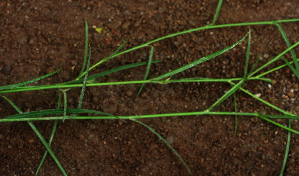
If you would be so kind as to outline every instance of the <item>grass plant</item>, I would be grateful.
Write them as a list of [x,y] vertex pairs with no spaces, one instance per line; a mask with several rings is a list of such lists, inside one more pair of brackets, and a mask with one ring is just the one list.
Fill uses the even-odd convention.
[[[61,69],[32,80],[16,84],[8,85],[0,87],[0,95],[12,105],[19,114],[12,115],[0,120],[0,122],[13,122],[26,121],[38,136],[47,149],[44,154],[41,162],[36,172],[37,175],[48,152],[56,163],[63,175],[67,175],[65,171],[53,152],[50,147],[54,137],[58,121],[59,120],[96,119],[129,119],[144,126],[152,132],[168,146],[180,160],[191,175],[192,173],[187,164],[174,148],[158,133],[150,127],[139,120],[145,118],[152,118],[182,116],[207,115],[226,115],[235,116],[235,134],[237,129],[237,116],[254,116],[262,119],[288,131],[287,144],[281,171],[282,176],[287,162],[287,158],[290,146],[291,133],[299,134],[299,132],[291,128],[291,119],[299,119],[297,115],[285,111],[256,96],[241,86],[246,82],[253,80],[259,80],[271,83],[271,79],[264,77],[268,74],[287,66],[291,68],[295,75],[299,78],[299,68],[298,59],[293,49],[299,44],[299,42],[291,45],[280,23],[293,22],[298,22],[299,19],[294,19],[273,21],[240,23],[215,25],[221,9],[222,0],[219,0],[213,22],[206,26],[188,30],[168,35],[151,41],[124,51],[120,51],[127,41],[127,40],[112,54],[94,65],[90,67],[91,53],[91,48],[88,44],[88,25],[86,20],[85,24],[86,34],[85,53],[81,71],[76,79],[72,81],[52,85],[30,86],[26,85],[48,77],[59,72]],[[232,87],[212,105],[204,111],[160,114],[155,114],[132,116],[117,116],[103,112],[85,109],[81,109],[84,95],[86,87],[93,86],[121,85],[130,84],[140,84],[141,86],[137,96],[140,94],[145,84],[151,83],[160,84],[180,83],[181,82],[226,82]],[[251,31],[246,34],[238,41],[230,46],[175,69],[152,79],[148,79],[149,71],[152,64],[157,64],[162,61],[153,61],[154,47],[150,44],[169,38],[197,31],[204,30],[228,27],[245,26],[252,26],[254,25],[276,25],[278,28],[287,44],[288,48],[259,68],[255,69],[258,59],[250,71],[248,71],[248,65],[250,57]],[[173,75],[180,73],[197,65],[207,61],[227,52],[246,39],[248,36],[248,41],[244,74],[243,78],[218,79],[194,77],[194,78],[171,79]],[[3,95],[9,93],[39,90],[56,88],[59,92],[59,97],[57,109],[51,109],[27,112],[23,113],[14,103]],[[149,61],[125,65],[104,72],[89,76],[88,72],[103,63],[111,59],[124,54],[145,47],[150,47],[150,52]],[[237,112],[236,91],[242,91],[259,101],[276,110],[284,115],[271,115],[260,112]],[[94,81],[99,77],[130,68],[137,67],[147,65],[144,80],[113,82],[99,83]],[[32,121],[43,121],[41,120],[54,121],[54,125],[49,142],[47,143],[34,125]],[[77,110],[67,108],[67,91],[75,87],[82,87]],[[235,112],[217,112],[213,110],[225,101],[232,96],[234,97]],[[279,59],[284,59],[286,63],[268,71],[255,75],[260,71]],[[288,127],[280,124],[270,119],[289,119]],[[290,62],[281,57],[289,51],[294,59]],[[60,109],[61,103],[61,94],[63,94],[64,100],[64,109]],[[83,116],[82,113],[88,113],[99,114],[96,116]],[[296,65],[293,68],[292,64]]]

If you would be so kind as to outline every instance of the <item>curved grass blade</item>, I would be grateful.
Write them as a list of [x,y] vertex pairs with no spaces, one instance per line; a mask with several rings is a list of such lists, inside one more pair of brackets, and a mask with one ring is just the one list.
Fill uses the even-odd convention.
[[55,162],[56,162],[57,165],[60,169],[63,174],[63,175],[67,176],[66,172],[65,171],[61,165],[59,161],[56,157],[55,155],[48,144],[47,143],[43,137],[39,132],[32,122],[28,121],[29,124],[34,131],[38,136],[44,145],[47,149],[50,154]]
[[[34,111],[26,112],[21,114],[17,114],[10,116],[9,116],[4,119],[11,119],[28,118],[41,116],[52,115],[56,115],[63,114],[63,116],[65,112],[67,113],[73,113],[77,114],[82,113],[90,113],[99,114],[103,115],[116,117],[117,116],[107,113],[106,113],[99,111],[84,109],[68,109],[65,111],[65,109],[50,109],[46,110]],[[42,117],[45,118],[47,117]]]
[[279,54],[274,58],[262,66],[257,69],[249,75],[249,77],[253,75],[259,71],[266,67],[277,60],[281,58],[280,57],[287,53],[287,52],[291,50],[297,46],[299,45],[299,41],[297,42],[293,45],[285,50]]
[[80,73],[78,77],[76,78],[78,79],[80,78],[80,74],[81,76],[83,72],[84,71],[87,59],[88,47],[88,24],[86,18],[85,21],[85,29],[86,33],[85,31],[86,36],[84,37],[86,37],[85,44],[85,51],[83,65]]
[[190,174],[192,175],[192,173],[188,166],[181,157],[171,145],[157,132],[153,129],[147,125],[142,122],[135,119],[131,119],[131,120],[140,124],[146,127],[147,128],[156,135],[170,148],[185,166],[189,173]]
[[[146,80],[148,76],[152,61],[152,59],[154,51],[154,47],[152,46],[148,46],[151,47],[151,50],[148,63],[146,71],[144,78],[144,80]],[[137,95],[138,96],[141,92],[144,86],[144,82],[141,86]]]
[[282,59],[284,60],[294,73],[297,77],[299,80],[299,72],[291,65],[289,61],[288,61],[283,57]]
[[214,25],[218,18],[221,8],[223,1],[224,0],[219,0],[218,3],[214,17],[213,22],[207,26],[211,25]]
[[[119,51],[125,44],[128,40],[129,38],[127,39],[113,52],[109,57],[105,58],[97,63],[91,67],[90,67],[88,71],[92,70],[93,68],[111,59],[115,57],[115,56]],[[84,75],[86,71],[82,73],[81,72],[80,77],[79,75],[77,79],[79,79]]]
[[[49,142],[49,146],[50,146],[53,140],[56,130],[58,122],[58,120],[55,120],[54,124],[50,138]],[[36,171],[35,175],[37,175],[39,171],[42,166],[42,164],[43,164],[46,157],[48,153],[48,151],[46,150],[40,163]],[[61,105],[61,93],[62,92],[58,91],[59,93],[58,104],[57,109],[59,109]]]
[[259,117],[266,121],[267,121],[279,127],[289,131],[290,132],[292,132],[296,134],[299,134],[299,132],[291,128],[290,128],[278,123],[267,118],[262,115],[259,116]]
[[[56,157],[54,153],[52,151],[50,147],[45,140],[38,130],[31,121],[27,121],[28,123],[40,139],[44,145],[47,149],[50,154],[63,174],[63,175],[67,176],[67,175],[65,171],[61,165],[59,161]],[[1,97],[5,98],[19,113],[19,114],[23,114],[23,113],[14,103],[4,96]]]
[[[295,62],[296,71],[294,72],[298,79],[299,79],[298,74],[299,76],[299,66],[296,55],[293,49],[290,50],[290,51],[293,58],[294,64]],[[288,47],[291,47],[292,46],[287,37],[286,34],[283,29],[281,25],[277,23],[276,24],[276,25],[279,29],[283,37],[286,42]]]
[[[282,167],[281,171],[280,176],[283,176],[283,174],[286,164],[289,152],[290,144],[291,137],[291,133],[292,132],[288,131],[288,136],[287,141],[285,154]],[[288,123],[288,127],[291,128],[291,121],[289,118]]]
[[89,49],[89,57],[87,66],[85,74],[85,78],[84,79],[82,88],[79,100],[78,109],[81,109],[83,99],[84,95],[84,90],[85,92],[86,84],[88,75],[89,65],[90,67],[91,52],[91,46]]
[[251,37],[251,31],[249,26],[249,31],[248,44],[246,56],[245,67],[244,73],[244,77],[247,77],[248,67],[249,59],[250,55],[250,51]]
[[3,86],[0,87],[0,91],[2,90],[6,90],[15,88],[26,85],[27,84],[29,84],[40,80],[50,76],[60,71],[61,69],[61,68],[57,70],[48,74],[42,76],[34,79],[32,80],[27,81],[15,84],[14,84]]
[[209,55],[205,57],[199,59],[183,66],[169,72],[155,78],[152,80],[160,80],[164,78],[169,77],[186,70],[195,66],[199,64],[209,60],[224,53],[233,48],[241,42],[246,38],[247,34],[241,39],[241,40],[230,46],[222,50]]
[[[122,66],[111,69],[104,72],[100,73],[87,77],[87,81],[95,79],[99,77],[103,76],[116,72],[121,71],[127,69],[136,67],[141,66],[148,64],[148,61],[144,62],[141,62],[137,63],[129,64]],[[66,83],[63,84],[71,84],[69,83],[73,84],[80,83],[84,81],[84,79],[78,79],[80,80],[76,80]],[[152,63],[157,63],[162,62],[162,60],[158,60],[156,61],[152,61]]]
[[245,77],[244,79],[243,79],[232,87],[228,92],[227,92],[220,98],[209,108],[205,111],[211,111],[212,109],[220,104],[228,98],[234,93],[245,83],[246,79]]
[[[254,78],[259,78],[263,77],[263,76],[275,71],[287,66],[288,66],[288,64],[284,64],[282,65],[281,65],[277,67],[265,72],[260,74],[261,75],[259,75]],[[295,63],[293,62],[295,61],[292,61],[288,63],[292,64]],[[298,57],[297,62],[299,59]],[[252,75],[251,73],[250,75]]]
[[[235,113],[237,113],[237,109],[236,96],[234,92],[233,96],[234,94],[234,101]],[[236,134],[237,130],[237,117],[239,116],[235,115],[235,125],[234,136]]]
[[64,96],[64,114],[63,123],[65,120],[67,108],[67,96],[66,91],[68,90],[61,90]]

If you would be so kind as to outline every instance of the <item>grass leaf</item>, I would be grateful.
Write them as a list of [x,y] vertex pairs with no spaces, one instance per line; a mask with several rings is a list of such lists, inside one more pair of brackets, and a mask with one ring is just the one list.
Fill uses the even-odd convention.
[[221,8],[223,1],[224,0],[219,0],[218,3],[214,17],[213,22],[210,24],[208,25],[214,25],[216,22],[218,18]]
[[[148,64],[148,61],[144,62],[141,62],[137,63],[129,64],[122,66],[118,67],[105,71],[101,73],[100,73],[87,77],[87,81],[95,79],[99,77],[107,75],[113,73],[127,69],[136,67],[141,66]],[[65,84],[70,84],[70,83],[74,84],[83,82],[85,80],[83,79],[78,79],[80,80],[75,80],[67,83]],[[156,61],[152,61],[152,63],[157,63],[162,62],[162,60],[158,60]]]
[[251,31],[249,26],[249,32],[248,43],[246,56],[245,67],[244,73],[244,77],[247,77],[248,67],[249,59],[250,55],[250,51],[251,37]]
[[87,67],[85,73],[85,77],[84,79],[82,88],[79,100],[78,109],[81,109],[83,99],[84,95],[84,90],[85,92],[86,85],[88,74],[90,64],[91,54],[91,46],[89,49],[89,57]]
[[[127,38],[117,49],[117,50],[114,51],[109,57],[105,58],[91,67],[90,68],[88,71],[92,70],[93,68],[105,62],[110,60],[111,59],[115,57],[115,56],[119,51],[125,44],[128,40]],[[80,79],[85,73],[84,71],[77,79]]]
[[[55,119],[54,124],[50,138],[48,145],[49,143],[49,147],[50,146],[53,140],[56,130],[58,124],[58,120],[56,120]],[[48,153],[48,151],[46,150],[40,163],[36,171],[35,175],[37,175],[39,171],[42,166],[42,164],[43,164],[46,157]],[[58,102],[57,109],[60,109],[61,103],[61,93],[62,92],[58,91],[59,93]]]
[[86,63],[87,59],[88,47],[88,24],[86,18],[85,21],[85,35],[86,33],[85,38],[85,51],[83,65],[80,73],[78,77],[76,78],[79,79],[81,75],[82,75],[85,68]]
[[205,57],[199,59],[183,66],[169,72],[155,78],[152,80],[160,80],[164,78],[169,77],[186,70],[195,66],[199,64],[209,60],[224,53],[233,48],[246,38],[247,34],[241,39],[241,40],[230,46],[222,50],[209,55]]
[[[286,164],[289,152],[291,137],[291,131],[288,131],[288,135],[286,147],[285,154],[282,167],[281,171],[280,176],[283,176],[283,174]],[[289,118],[288,123],[288,128],[291,128],[291,121]]]
[[58,69],[60,70],[57,70],[48,74],[42,76],[35,79],[19,83],[15,84],[14,84],[3,86],[0,87],[0,91],[2,90],[6,90],[20,87],[21,86],[22,86],[35,82],[50,76],[56,73],[62,69]]
[[[152,63],[152,59],[154,51],[154,47],[152,46],[148,46],[152,48],[151,49],[148,63],[146,71],[144,78],[144,80],[146,80],[148,76],[150,68]],[[137,95],[138,96],[141,92],[144,86],[144,82],[141,86]]]
[[[299,66],[296,55],[293,49],[290,50],[290,51],[293,58],[293,60],[295,64],[296,69],[295,70],[297,71],[291,70],[294,72],[296,76],[299,75]],[[291,47],[292,46],[287,37],[286,34],[280,24],[276,23],[276,25],[279,29],[283,37],[286,42],[288,47]],[[298,78],[299,80],[299,77]]]
[[[111,114],[107,113],[106,113],[99,111],[83,109],[49,109],[47,110],[34,111],[26,112],[21,114],[17,114],[10,116],[6,117],[6,119],[13,119],[28,118],[42,116],[53,115],[57,115],[61,114],[65,115],[65,113],[77,113],[75,114],[84,113],[90,113],[99,114],[103,115],[117,117]],[[42,118],[46,118],[48,117],[44,117]]]
[[[65,171],[58,160],[53,152],[50,147],[45,140],[38,130],[31,121],[27,121],[28,123],[40,139],[44,145],[47,149],[50,154],[63,174],[63,175],[67,176],[66,172]],[[4,96],[1,97],[5,98],[19,113],[19,114],[23,114],[23,113],[14,103]]]
[[176,151],[161,135],[152,128],[142,122],[135,119],[131,119],[131,120],[140,124],[146,127],[147,128],[156,135],[174,152],[180,160],[185,166],[187,169],[190,175],[191,174],[192,176],[192,173],[188,166],[178,153]]

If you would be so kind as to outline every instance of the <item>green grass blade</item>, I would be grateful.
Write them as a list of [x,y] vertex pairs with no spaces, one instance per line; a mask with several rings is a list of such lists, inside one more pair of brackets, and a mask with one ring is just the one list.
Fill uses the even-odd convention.
[[[77,114],[82,113],[90,113],[99,114],[103,115],[117,117],[111,114],[99,111],[84,109],[67,109],[65,112],[65,109],[49,109],[47,110],[34,111],[26,112],[21,114],[17,114],[10,116],[9,116],[4,119],[14,119],[29,118],[41,116],[53,115],[57,115],[61,114],[65,115],[65,113],[73,113]],[[44,117],[42,118],[46,118],[48,117]]]
[[299,72],[297,72],[297,70],[291,65],[289,61],[288,61],[284,58],[282,58],[287,64],[291,69],[297,77],[299,80]]
[[241,39],[241,40],[230,46],[222,50],[209,55],[205,57],[199,59],[183,66],[169,72],[155,78],[152,80],[159,80],[164,78],[169,77],[181,72],[193,67],[199,64],[209,60],[224,53],[233,48],[246,38],[247,34]]
[[28,121],[29,124],[34,131],[40,139],[44,145],[47,149],[50,154],[63,174],[63,175],[67,176],[66,172],[65,171],[61,165],[59,161],[56,157],[55,155],[48,144],[47,143],[43,137],[39,132],[32,122]]
[[[53,140],[56,130],[58,122],[58,120],[55,120],[54,124],[50,138],[49,142],[49,146],[50,146]],[[36,171],[35,175],[38,175],[38,173],[43,164],[46,157],[48,153],[48,151],[46,150],[40,163]],[[60,109],[61,103],[61,93],[62,92],[58,91],[59,93],[58,102],[57,109]]]
[[260,54],[259,56],[251,70],[250,69],[249,75],[251,75],[251,74],[254,70],[261,56]]
[[18,112],[18,113],[22,114],[20,113],[23,113],[12,101],[5,96],[0,96],[2,97],[10,103]]
[[289,115],[283,114],[285,115],[268,115],[262,114],[264,117],[274,119],[298,119],[299,117],[295,115],[291,114],[293,115]]
[[244,77],[247,77],[248,67],[249,59],[250,55],[250,51],[251,37],[251,31],[249,26],[249,31],[248,44],[246,56],[245,66],[244,73]]
[[[148,46],[152,48],[151,49],[148,63],[146,71],[144,78],[144,80],[146,80],[148,76],[150,68],[152,63],[152,59],[154,51],[154,47],[152,46]],[[144,82],[141,86],[137,95],[138,96],[141,92],[144,86]]]
[[278,123],[267,118],[262,115],[258,117],[262,118],[264,120],[269,122],[279,127],[294,133],[297,134],[299,134],[299,132],[291,128],[290,128]]
[[[87,77],[87,81],[96,79],[96,78],[107,75],[113,73],[127,69],[136,67],[141,66],[148,64],[148,61],[144,62],[141,62],[137,63],[129,64],[122,66],[111,69],[104,72],[100,73]],[[78,79],[80,80],[76,80],[66,83],[67,84],[73,84],[80,83],[84,81],[84,79]],[[156,61],[152,61],[152,63],[157,63],[162,62],[162,60],[158,60]]]
[[132,121],[136,122],[146,127],[147,128],[162,140],[175,154],[185,166],[187,169],[190,175],[191,174],[192,176],[192,173],[188,166],[181,157],[171,145],[157,132],[152,128],[142,122],[135,119],[132,119]]
[[[299,74],[299,66],[296,55],[293,49],[290,50],[290,51],[293,58],[294,64],[295,62],[296,71],[294,72],[296,76],[297,75]],[[287,37],[286,34],[280,24],[277,23],[276,25],[279,29],[283,37],[286,42],[288,47],[291,47],[292,46]]]
[[214,17],[213,22],[210,24],[208,25],[214,25],[216,22],[218,18],[221,8],[223,1],[224,0],[219,0],[218,3],[216,11]]
[[[233,96],[234,94],[234,103],[235,111],[237,114],[237,109],[236,96],[234,92]],[[235,115],[235,125],[234,136],[236,134],[237,130],[237,117],[239,116]]]
[[250,77],[256,73],[269,65],[279,59],[280,59],[280,57],[287,53],[287,52],[291,50],[297,46],[299,45],[299,41],[293,45],[285,50],[285,51],[282,52],[274,58],[259,68],[257,69],[248,76]]
[[88,24],[86,18],[85,20],[85,29],[86,33],[85,31],[86,36],[84,37],[86,37],[85,44],[85,51],[83,65],[80,73],[78,77],[76,78],[79,79],[82,74],[83,76],[83,72],[85,69],[85,67],[87,59],[88,47]]
[[[31,121],[27,121],[28,123],[40,139],[51,155],[53,159],[56,163],[57,165],[60,169],[63,174],[64,175],[66,176],[67,175],[60,163],[58,159],[56,158],[55,154],[54,154],[49,146],[37,129]],[[1,97],[5,98],[19,113],[19,114],[23,114],[23,113],[14,103],[4,96]]]
[[[88,71],[92,70],[92,69],[101,64],[105,62],[110,60],[111,59],[115,57],[119,51],[125,44],[128,40],[127,38],[117,49],[117,50],[114,51],[109,57],[105,58],[91,67],[90,67]],[[84,71],[77,79],[80,79],[85,73]]]
[[42,76],[35,79],[19,83],[15,84],[14,84],[3,86],[0,87],[0,91],[2,90],[6,90],[15,88],[26,85],[27,84],[29,84],[40,80],[50,76],[56,73],[62,69],[59,69],[59,70],[52,72],[48,74]]
[[86,86],[87,79],[88,75],[89,65],[90,67],[91,52],[91,46],[89,49],[89,57],[87,66],[85,74],[85,78],[84,79],[82,88],[79,100],[78,109],[81,109],[83,99]]
[[[287,66],[288,66],[288,64],[284,64],[282,65],[281,65],[277,67],[263,73],[255,77],[255,78],[259,78],[263,77],[263,76],[275,71]],[[292,61],[288,63],[292,64],[295,62]],[[298,57],[297,62],[299,59]]]
[[228,98],[234,93],[245,83],[246,79],[245,78],[236,84],[227,92],[220,98],[209,108],[205,111],[211,111],[212,109],[220,104]]
[[64,123],[65,119],[67,111],[67,97],[66,90],[62,90],[62,92],[64,96],[64,117],[63,121]]
[[[283,176],[283,174],[286,164],[289,152],[290,144],[291,137],[291,133],[292,132],[288,131],[288,136],[287,141],[285,154],[282,167],[281,171],[280,176]],[[288,123],[288,127],[291,128],[291,121],[289,118]]]

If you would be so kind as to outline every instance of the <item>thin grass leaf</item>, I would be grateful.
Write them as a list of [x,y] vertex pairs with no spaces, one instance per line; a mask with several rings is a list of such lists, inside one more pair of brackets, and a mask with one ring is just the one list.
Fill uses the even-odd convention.
[[[295,62],[296,71],[294,71],[294,72],[296,76],[299,75],[299,66],[296,55],[293,49],[290,50],[290,51],[293,58],[294,64]],[[288,47],[291,47],[292,46],[287,37],[286,34],[283,29],[281,25],[277,23],[276,24],[276,25],[279,29],[283,37],[286,42]],[[299,77],[298,78],[299,80]]]
[[86,36],[84,37],[86,37],[85,44],[85,51],[83,65],[79,75],[77,78],[78,80],[82,74],[83,76],[83,72],[85,69],[85,67],[87,59],[88,47],[88,24],[86,18],[85,21],[85,32]]
[[249,59],[250,55],[250,51],[251,37],[251,31],[249,26],[249,31],[248,44],[246,56],[245,66],[244,73],[244,77],[247,77],[248,67]]
[[297,77],[299,80],[299,72],[297,72],[297,70],[291,65],[289,61],[288,61],[284,58],[282,58],[287,64],[291,69]]
[[[258,78],[263,77],[263,76],[275,71],[276,71],[284,67],[288,66],[288,64],[284,64],[282,65],[281,65],[270,70],[260,74],[261,75],[259,75],[254,78]],[[292,61],[288,63],[292,64],[295,62]],[[299,59],[298,57],[297,62]]]
[[[144,80],[146,80],[148,76],[150,68],[152,63],[152,59],[154,51],[154,47],[152,46],[148,46],[152,48],[151,49],[148,63],[146,71],[144,78]],[[144,82],[141,86],[137,95],[138,96],[141,92],[144,86]]]
[[195,66],[199,64],[209,60],[224,53],[233,48],[245,39],[248,34],[246,34],[241,40],[230,46],[222,50],[209,55],[205,57],[199,59],[183,66],[169,72],[155,78],[152,80],[160,80],[164,78],[169,77],[186,70]]
[[62,90],[62,92],[64,96],[64,115],[63,121],[64,123],[65,119],[67,111],[67,95],[65,90]]
[[[63,175],[67,176],[66,172],[65,171],[61,165],[59,161],[56,157],[54,153],[52,151],[50,147],[45,140],[38,130],[31,121],[27,121],[28,123],[40,139],[44,145],[47,149],[50,154],[63,174]],[[3,97],[20,113],[18,114],[23,114],[23,113],[14,103],[4,96],[1,97]]]
[[[129,64],[122,66],[118,67],[105,71],[101,73],[100,73],[87,77],[87,81],[96,79],[96,78],[107,75],[113,73],[124,70],[131,68],[132,68],[145,65],[148,64],[148,61],[144,62],[141,62],[137,63]],[[63,83],[64,84],[73,84],[80,83],[84,81],[84,79],[78,79],[80,80],[69,81],[71,82]],[[162,62],[162,60],[158,60],[156,61],[152,61],[152,63],[157,63]]]
[[60,71],[62,69],[59,69],[55,71],[50,73],[34,79],[32,80],[27,81],[15,84],[14,84],[3,86],[0,87],[0,91],[2,90],[6,90],[15,88],[26,85],[31,83],[36,82],[40,80],[50,76]]
[[219,0],[218,3],[214,17],[213,22],[210,24],[208,25],[214,25],[216,22],[218,18],[221,8],[223,1],[224,0]]
[[295,130],[290,128],[278,123],[267,118],[262,115],[258,117],[262,118],[264,120],[269,122],[279,127],[294,133],[297,134],[299,134],[299,132]]
[[90,67],[91,52],[91,46],[89,49],[89,57],[87,66],[85,74],[85,78],[84,79],[82,88],[79,100],[78,109],[81,109],[83,99],[84,95],[84,93],[86,85],[88,75],[89,65]]
[[288,114],[280,115],[270,115],[260,114],[263,115],[265,117],[273,119],[299,119],[299,116],[293,115],[286,115]]
[[220,104],[228,98],[234,93],[245,83],[246,79],[245,77],[244,79],[243,79],[232,87],[228,92],[227,92],[220,98],[209,108],[205,111],[211,111],[212,109]]
[[18,113],[22,114],[23,113],[12,101],[5,96],[0,96],[2,97],[10,103],[18,112]]
[[[128,40],[129,38],[125,40],[117,49],[117,50],[114,51],[109,57],[105,58],[97,63],[91,67],[90,67],[88,71],[92,70],[93,68],[107,61],[108,61],[116,56],[119,51],[125,44]],[[80,79],[85,73],[84,71],[77,79]]]
[[[55,120],[54,124],[50,138],[49,143],[49,145],[50,147],[53,140],[56,130],[58,122],[58,120]],[[43,164],[46,157],[48,153],[48,151],[46,150],[40,163],[36,171],[35,175],[38,175],[38,173]],[[58,91],[59,93],[58,102],[57,109],[60,109],[61,103],[61,93],[62,92]]]
[[[235,111],[237,114],[237,109],[236,96],[234,92],[233,96],[234,94],[234,103]],[[235,115],[235,125],[234,136],[236,134],[237,130],[237,117],[239,116]]]
[[259,56],[251,70],[250,69],[249,75],[251,75],[251,74],[254,70],[261,56],[260,54]]
[[[63,114],[63,116],[65,112],[67,113],[72,113],[76,114],[83,113],[91,113],[104,115],[108,116],[112,116],[117,118],[116,116],[111,114],[99,111],[84,109],[68,109],[65,111],[65,109],[50,109],[46,110],[34,111],[26,112],[21,114],[17,114],[10,116],[9,116],[4,119],[14,119],[29,118],[42,116],[53,115],[58,115]],[[46,117],[41,117],[44,118],[48,118]]]
[[28,121],[29,124],[34,131],[40,139],[44,145],[47,149],[50,154],[63,174],[63,175],[67,176],[66,172],[65,171],[61,165],[59,161],[56,157],[55,155],[48,144],[47,143],[43,137],[37,129],[32,122]]
[[[288,131],[288,135],[286,147],[285,154],[282,167],[281,171],[280,176],[283,176],[283,174],[286,164],[289,152],[290,144],[291,137],[291,133],[292,132]],[[289,118],[288,123],[288,127],[291,128],[291,121]]]
[[291,50],[297,46],[299,45],[299,41],[297,42],[293,45],[285,50],[279,54],[274,58],[262,66],[257,69],[248,76],[250,77],[256,73],[269,65],[279,59],[280,59],[280,57],[287,53],[287,52]]
[[192,175],[192,173],[188,166],[178,153],[176,151],[161,135],[152,128],[142,122],[135,119],[131,119],[131,120],[140,124],[146,127],[147,128],[162,140],[175,154],[185,166],[189,173],[190,174]]

